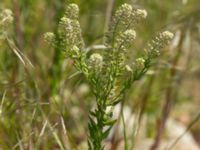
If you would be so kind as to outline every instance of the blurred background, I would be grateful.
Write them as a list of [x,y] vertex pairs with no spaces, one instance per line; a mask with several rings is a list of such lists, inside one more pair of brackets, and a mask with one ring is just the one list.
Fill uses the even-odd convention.
[[[0,37],[0,149],[4,150],[17,149],[39,149],[43,150],[56,149],[76,149],[85,150],[87,135],[87,128],[88,112],[93,105],[94,101],[90,88],[82,75],[71,76],[75,71],[72,65],[72,61],[66,58],[65,53],[58,48],[53,48],[44,42],[44,33],[50,31],[56,31],[58,27],[58,23],[64,12],[66,5],[73,2],[79,5],[80,9],[80,21],[83,35],[86,45],[89,46],[102,43],[104,34],[109,20],[109,15],[115,11],[117,7],[126,2],[137,8],[147,9],[148,15],[147,19],[137,26],[137,38],[131,52],[130,56],[134,57],[140,54],[146,42],[159,32],[167,29],[174,33],[175,37],[170,45],[164,49],[156,64],[141,80],[134,84],[133,88],[128,91],[124,110],[127,113],[127,128],[134,132],[136,126],[134,122],[128,122],[131,117],[136,120],[134,116],[140,111],[141,115],[139,128],[140,128],[137,138],[134,141],[133,147],[138,150],[147,149],[148,145],[152,145],[157,134],[158,134],[157,127],[162,119],[165,108],[169,106],[168,122],[166,127],[165,132],[161,145],[172,143],[185,132],[184,136],[180,140],[174,147],[178,147],[178,143],[183,146],[178,150],[198,150],[200,143],[200,61],[200,0],[87,0],[33,0],[0,0],[0,10],[7,8],[13,10],[14,21],[13,26],[8,27],[9,40],[15,44],[10,44],[4,39]],[[119,135],[111,134],[105,143],[114,150],[123,145],[123,134],[119,130]],[[15,52],[16,47],[19,51],[25,61],[24,65]],[[147,147],[138,148],[142,146],[147,145]],[[191,145],[190,149],[185,146]],[[148,144],[140,144],[144,142]]]

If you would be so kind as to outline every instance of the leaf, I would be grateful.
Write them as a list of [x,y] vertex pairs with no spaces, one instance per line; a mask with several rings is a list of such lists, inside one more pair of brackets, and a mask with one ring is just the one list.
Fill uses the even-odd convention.
[[95,112],[91,111],[89,111],[90,115],[94,117],[98,117],[97,116],[96,110]]
[[116,100],[107,104],[107,106],[114,106],[118,104],[121,100],[122,99],[117,99],[119,100]]
[[107,125],[111,126],[116,122],[116,118],[115,120],[108,120],[103,122],[103,124],[109,126]]
[[105,131],[104,131],[103,135],[103,139],[105,139],[108,135],[109,134],[111,129],[112,129],[113,126],[111,126]]
[[88,150],[92,150],[92,142],[91,144],[90,140],[88,140]]

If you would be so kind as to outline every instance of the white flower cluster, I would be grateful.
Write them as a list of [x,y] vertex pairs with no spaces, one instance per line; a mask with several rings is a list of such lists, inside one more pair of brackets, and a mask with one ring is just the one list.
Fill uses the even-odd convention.
[[103,64],[103,58],[100,54],[96,53],[94,53],[90,56],[89,60],[89,64],[90,68],[96,70],[94,71],[98,71],[98,72],[102,70]]
[[81,50],[84,49],[84,42],[82,36],[80,24],[78,20],[79,12],[79,7],[75,4],[69,4],[66,8],[64,16],[60,19],[56,39],[54,34],[50,32],[46,33],[44,37],[47,42],[51,44],[54,44],[54,46],[57,46],[58,43],[59,48],[66,52],[67,52],[68,56],[74,59],[80,58],[80,57],[82,54]]
[[121,26],[123,27],[121,28],[126,27],[124,28],[134,26],[135,24],[144,19],[147,17],[147,11],[143,9],[133,9],[133,7],[131,5],[127,4],[124,4],[116,11],[113,22],[114,26],[116,24],[120,24],[117,26]]
[[78,20],[74,20],[70,19],[65,16],[61,18],[59,25],[59,35],[63,41],[65,50],[69,53],[71,57],[76,58],[80,56],[80,49],[83,49],[84,45],[84,44],[81,33],[81,28]]
[[139,58],[137,58],[134,63],[130,66],[131,65],[125,65],[125,69],[126,71],[131,73],[136,70],[141,70],[145,68],[145,59],[141,57]]
[[78,18],[79,9],[77,5],[75,4],[71,4],[67,6],[65,14],[61,19],[59,23],[59,30],[58,32],[60,36],[64,42],[62,43],[65,43],[67,48],[70,49],[74,46],[76,46],[80,49],[82,49],[84,46],[84,44],[81,33],[81,29],[79,21],[77,20]]
[[147,11],[143,9],[137,9],[133,11],[133,15],[135,18],[135,19],[139,21],[139,20],[146,19],[147,15]]
[[149,54],[153,56],[159,56],[160,54],[160,49],[162,49],[165,45],[169,44],[169,42],[173,39],[174,35],[174,34],[168,31],[163,31],[165,32],[161,32],[158,36],[156,36],[154,40],[151,41],[148,45],[147,49],[144,50]]
[[7,9],[3,10],[0,14],[0,27],[6,27],[11,24],[12,24],[13,20],[13,14],[11,10],[10,9]]
[[124,4],[116,11],[113,22],[114,24],[119,23],[119,20],[122,26],[127,24],[128,23],[130,18],[132,14],[132,9],[133,9],[131,5],[127,4]]
[[122,34],[123,43],[124,42],[125,42],[129,44],[133,42],[135,40],[136,36],[136,34],[135,30],[131,29],[127,30]]
[[80,49],[76,46],[75,45],[72,47],[72,51],[76,52],[74,53],[79,53]]
[[75,4],[73,3],[71,4],[66,7],[65,14],[67,16],[71,19],[78,19],[79,13],[79,7]]
[[128,72],[133,72],[133,70],[129,65],[125,65],[125,70]]
[[137,57],[136,62],[135,66],[136,64],[136,69],[143,69],[145,66],[145,62],[144,58],[138,58]]
[[59,34],[65,37],[62,38],[65,38],[67,44],[70,45],[70,43],[74,43],[75,38],[74,40],[73,35],[73,31],[72,20],[64,16],[65,17],[62,17],[59,23]]
[[116,64],[118,64],[119,68],[123,68],[119,71],[119,75],[124,69],[131,71],[131,68],[127,69],[126,65],[128,50],[131,46],[136,38],[136,36],[135,25],[146,18],[147,17],[147,13],[146,10],[140,9],[134,9],[131,5],[124,3],[126,4],[124,4],[118,8],[113,18],[112,23],[110,29],[109,36],[108,34],[106,44],[108,47],[112,47],[112,48],[114,52],[113,56],[111,56],[111,59],[115,59],[116,60]]
[[147,13],[146,10],[140,9],[133,9],[133,7],[131,5],[127,4],[123,4],[116,12],[114,17],[113,24],[114,26],[117,25],[120,27],[118,28],[125,28],[134,26],[135,24],[144,19],[147,17]]
[[129,29],[124,32],[118,35],[120,36],[116,38],[116,46],[115,44],[116,49],[121,49],[123,53],[127,51],[128,47],[132,44],[136,37],[136,33],[135,30],[131,29]]
[[168,31],[163,31],[165,32],[160,33],[160,39],[161,39],[167,43],[167,44],[173,39],[174,35],[174,34]]
[[49,44],[54,44],[55,38],[55,34],[51,32],[46,32],[48,33],[45,33],[44,37],[45,41]]
[[79,58],[80,56],[80,49],[75,45],[70,49],[71,53],[71,57],[74,58]]
[[[113,20],[110,29],[111,34],[109,35],[108,36],[107,44],[109,44],[109,41],[113,46],[113,44],[122,47],[122,48],[127,47],[128,43],[131,43],[136,37],[136,33],[134,30],[136,22],[137,23],[143,19],[145,19],[147,15],[147,14],[146,10],[140,9],[132,9],[134,8],[130,5],[125,3],[126,4],[124,4],[118,8],[113,18]],[[116,41],[117,43],[117,44],[115,43]],[[123,45],[120,44],[123,43]],[[116,49],[116,46],[115,47]]]
[[59,23],[60,27],[62,27],[66,30],[72,30],[72,28],[71,24],[72,20],[68,18],[65,16],[61,18]]

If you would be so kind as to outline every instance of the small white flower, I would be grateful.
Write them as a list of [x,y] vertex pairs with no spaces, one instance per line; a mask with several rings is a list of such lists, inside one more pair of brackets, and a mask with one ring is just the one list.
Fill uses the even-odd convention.
[[6,27],[8,25],[12,23],[14,19],[13,18],[13,14],[11,10],[10,9],[7,9],[3,10],[0,14],[0,26]]
[[72,21],[70,21],[72,20],[66,17],[62,17],[60,20],[60,25],[66,26],[70,26]]
[[130,29],[131,30],[126,30],[124,33],[125,38],[128,40],[133,41],[136,37],[136,32],[134,30]]
[[72,9],[75,13],[79,13],[79,8],[77,4],[73,3],[68,6],[68,7]]
[[119,9],[119,10],[121,13],[130,12],[132,11],[132,6],[126,3],[122,5]]
[[97,53],[95,53],[91,55],[90,58],[91,63],[92,62],[96,62],[101,63],[103,61],[103,57],[99,54]]
[[50,32],[46,32],[48,33],[45,33],[44,37],[45,41],[49,43],[50,44],[54,42],[55,38],[55,37],[54,33]]
[[171,40],[174,36],[174,34],[168,31],[165,31],[161,33],[161,35],[164,39],[169,40]]
[[128,23],[132,14],[132,11],[133,9],[131,5],[124,3],[126,4],[124,4],[120,7],[119,8],[116,12],[115,14],[114,21],[116,24],[120,19],[121,24],[126,25],[127,23],[127,21]]
[[126,71],[131,72],[133,71],[132,68],[128,65],[125,66]]
[[174,35],[174,34],[168,31],[163,31],[165,32],[162,32],[151,41],[152,42],[148,44],[148,49],[144,50],[149,54],[151,54],[151,55],[156,57],[160,55],[160,51],[165,45],[169,44],[169,42],[173,39]]
[[123,34],[122,32],[120,36],[117,40],[117,41],[119,44],[119,46],[120,44],[122,49],[122,46],[128,45],[132,43],[136,37],[136,32],[134,30],[130,29],[128,30],[126,30]]
[[145,60],[142,58],[137,58],[136,61],[136,68],[139,69],[143,69],[144,67]]
[[3,9],[3,14],[6,16],[12,16],[13,14],[11,10],[9,9],[5,9],[4,11]]
[[79,53],[80,49],[75,45],[72,47],[72,51],[76,53]]
[[134,12],[137,14],[135,15],[144,19],[147,17],[147,11],[143,9],[138,9]]
[[71,19],[78,19],[79,12],[79,8],[77,4],[71,3],[73,4],[68,5],[65,12],[65,15]]
[[95,69],[95,71],[99,71],[98,70],[100,71],[102,69],[103,63],[103,58],[100,54],[96,53],[95,53],[91,55],[89,59],[90,67]]

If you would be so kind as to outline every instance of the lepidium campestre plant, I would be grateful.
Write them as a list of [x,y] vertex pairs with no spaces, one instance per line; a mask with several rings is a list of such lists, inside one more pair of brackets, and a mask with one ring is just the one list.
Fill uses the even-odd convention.
[[[145,10],[135,9],[129,4],[124,4],[120,7],[119,7],[114,15],[108,32],[105,37],[104,50],[98,53],[88,54],[81,33],[81,28],[78,19],[79,7],[75,4],[71,4],[67,6],[65,15],[60,19],[59,28],[59,37],[58,39],[62,41],[63,50],[67,53],[65,54],[74,61],[74,67],[87,78],[91,86],[92,91],[95,97],[96,105],[94,110],[90,109],[88,127],[89,131],[88,136],[88,150],[103,150],[104,148],[103,141],[108,135],[116,120],[112,119],[113,107],[122,101],[127,90],[130,88],[134,81],[139,80],[147,71],[152,64],[153,60],[158,57],[160,53],[160,49],[170,42],[174,35],[168,31],[165,31],[159,34],[150,42],[148,44],[141,57],[137,58],[130,64],[127,56],[131,52],[129,51],[136,38],[135,25],[147,17],[147,13]],[[52,45],[56,45],[57,42],[53,33],[45,33],[45,39]]]

